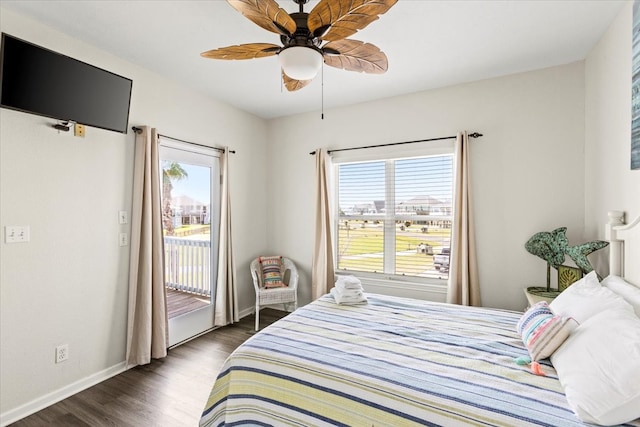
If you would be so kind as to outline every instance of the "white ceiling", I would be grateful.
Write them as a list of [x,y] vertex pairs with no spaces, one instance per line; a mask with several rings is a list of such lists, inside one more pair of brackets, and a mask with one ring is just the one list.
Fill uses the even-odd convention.
[[[277,57],[240,61],[205,60],[198,54],[209,49],[242,43],[263,42],[279,44],[278,36],[255,25],[222,0],[200,1],[139,0],[65,1],[17,1],[1,0],[0,4],[113,54],[208,94],[217,99],[264,118],[270,118],[317,110],[345,105],[573,62],[584,58],[620,11],[625,1],[571,0],[434,1],[422,0],[401,0],[387,13],[351,38],[373,43],[385,52],[389,60],[389,71],[383,75],[367,75],[324,66],[324,97],[320,75],[310,85],[296,92],[289,93],[281,87]],[[280,6],[292,13],[298,6],[291,0],[279,0]],[[313,0],[304,7],[307,12],[319,1]]]

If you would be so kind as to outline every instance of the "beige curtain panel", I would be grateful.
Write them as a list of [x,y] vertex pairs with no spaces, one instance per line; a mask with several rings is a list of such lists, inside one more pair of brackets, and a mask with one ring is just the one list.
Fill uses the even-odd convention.
[[231,202],[229,190],[229,150],[227,146],[221,157],[221,173],[222,177],[221,196],[221,208],[219,242],[219,250],[215,304],[214,323],[217,327],[240,321],[239,317],[237,287],[236,272],[231,230]]
[[141,134],[136,134],[135,147],[133,190],[133,199],[131,219],[129,294],[126,359],[128,366],[140,365],[150,363],[152,358],[161,358],[167,356],[168,340],[168,325],[164,276],[163,253],[163,237],[161,213],[161,174],[159,160],[158,134],[155,130],[143,125]]
[[469,174],[469,140],[466,132],[462,132],[457,135],[454,154],[454,216],[451,234],[451,254],[447,298],[447,302],[464,305],[481,306],[477,264],[474,226],[471,197],[471,190]]
[[312,264],[312,299],[314,300],[329,292],[334,285],[333,245],[332,234],[330,184],[329,180],[331,175],[331,159],[325,149],[318,149],[316,152],[316,189],[315,193],[316,201],[315,235]]

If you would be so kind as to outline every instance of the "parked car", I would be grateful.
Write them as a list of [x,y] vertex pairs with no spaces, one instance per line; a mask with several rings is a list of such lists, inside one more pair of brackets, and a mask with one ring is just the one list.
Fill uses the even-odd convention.
[[434,255],[434,265],[437,271],[448,271],[449,269],[450,252],[450,248],[443,248],[440,254]]

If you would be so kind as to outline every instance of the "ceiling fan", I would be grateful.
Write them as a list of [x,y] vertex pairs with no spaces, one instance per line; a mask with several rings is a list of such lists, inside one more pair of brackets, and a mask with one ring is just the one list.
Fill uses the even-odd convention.
[[299,12],[290,14],[280,7],[275,0],[227,0],[230,5],[256,24],[269,31],[279,34],[283,46],[267,43],[253,43],[230,46],[203,52],[200,56],[213,59],[238,60],[249,59],[278,55],[282,71],[283,82],[287,90],[292,91],[298,90],[309,84],[322,66],[322,62],[330,66],[351,71],[379,74],[385,73],[389,67],[386,55],[375,45],[347,38],[376,20],[393,6],[398,0],[322,0],[308,13],[303,12],[303,6],[310,0],[293,0],[299,7]]

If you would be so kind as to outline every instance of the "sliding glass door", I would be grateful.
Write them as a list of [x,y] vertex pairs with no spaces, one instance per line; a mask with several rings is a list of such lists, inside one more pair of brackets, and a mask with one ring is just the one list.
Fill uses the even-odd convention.
[[208,330],[213,327],[213,306],[215,293],[220,203],[220,177],[218,153],[214,150],[161,138],[160,158],[163,175],[162,190],[162,201],[165,266],[165,279],[169,325],[169,344],[174,345]]

